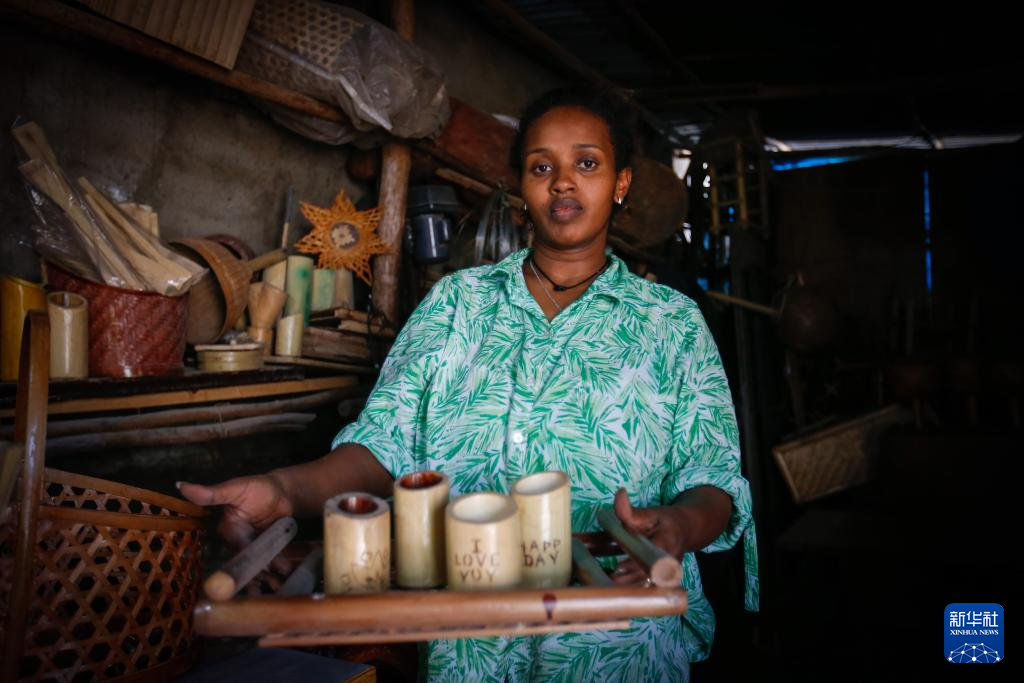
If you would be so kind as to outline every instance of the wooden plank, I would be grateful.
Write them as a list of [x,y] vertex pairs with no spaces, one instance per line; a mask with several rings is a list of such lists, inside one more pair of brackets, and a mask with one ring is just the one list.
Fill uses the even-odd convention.
[[[277,395],[321,391],[351,386],[358,382],[357,377],[343,376],[236,386],[190,391],[176,391],[121,397],[74,400],[48,404],[48,415],[113,411],[176,405],[186,405],[221,401],[240,400]],[[0,410],[0,417],[12,417],[15,411],[11,409]]]
[[328,369],[352,373],[368,375],[377,375],[380,371],[373,367],[361,365],[335,362],[299,357],[269,356],[263,358],[265,363],[284,365],[293,365]]
[[229,69],[233,69],[256,0],[165,0],[161,2],[146,0],[82,0],[93,10],[114,20]]

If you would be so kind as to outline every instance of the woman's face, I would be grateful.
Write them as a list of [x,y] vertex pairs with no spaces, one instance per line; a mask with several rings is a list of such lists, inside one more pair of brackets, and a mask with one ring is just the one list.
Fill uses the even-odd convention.
[[525,135],[523,174],[521,180],[522,192],[535,227],[537,239],[555,248],[568,249],[586,247],[601,237],[602,245],[608,226],[614,199],[626,195],[631,178],[631,171],[628,167],[616,174],[614,153],[609,128],[602,118],[584,109],[573,107],[559,107],[551,110],[535,121]]

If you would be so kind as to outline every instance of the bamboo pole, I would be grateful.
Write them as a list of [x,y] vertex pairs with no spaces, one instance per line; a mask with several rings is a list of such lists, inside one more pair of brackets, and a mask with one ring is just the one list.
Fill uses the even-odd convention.
[[602,507],[597,514],[599,523],[616,541],[622,549],[647,570],[650,578],[654,585],[662,587],[678,586],[682,577],[680,560],[672,557],[645,537],[633,534],[626,530],[611,507]]
[[[388,246],[389,252],[376,256],[373,265],[374,275],[372,289],[374,307],[393,326],[397,320],[402,237],[404,233],[408,183],[411,164],[411,150],[405,144],[389,143],[384,146],[382,153],[382,168],[378,203],[382,210],[381,219],[377,230],[379,238]],[[412,0],[392,0],[391,9],[394,28],[401,37],[411,42],[413,37],[414,9]]]
[[304,413],[286,413],[277,415],[264,415],[223,422],[196,425],[86,434],[49,439],[48,453],[62,455],[115,448],[165,446],[204,442],[281,431],[301,431],[315,419],[315,415]]
[[587,548],[586,544],[578,538],[572,538],[572,559],[574,572],[577,578],[581,583],[592,586],[611,586],[615,583],[610,579]]
[[[319,392],[294,398],[256,403],[228,404],[168,410],[144,414],[57,421],[48,422],[47,436],[52,438],[104,432],[115,432],[178,425],[194,422],[210,422],[307,410],[344,398],[363,396],[368,392],[363,388],[355,386],[348,388]],[[2,426],[0,430],[0,439],[10,438],[13,433],[12,426]]]
[[[182,390],[106,398],[77,399],[48,404],[47,411],[49,415],[131,410],[172,405],[186,405],[255,398],[267,396],[304,393],[342,388],[357,384],[357,378],[349,376],[315,378],[194,390]],[[9,409],[0,410],[0,418],[13,416],[16,411]]]
[[687,592],[681,588],[625,586],[613,588],[578,587],[549,589],[468,592],[430,591],[391,591],[373,594],[241,597],[224,603],[200,602],[194,610],[196,631],[201,635],[219,637],[249,637],[269,634],[310,635],[342,630],[397,628],[407,629],[503,626],[511,624],[555,624],[567,622],[599,621],[683,614],[687,607]]

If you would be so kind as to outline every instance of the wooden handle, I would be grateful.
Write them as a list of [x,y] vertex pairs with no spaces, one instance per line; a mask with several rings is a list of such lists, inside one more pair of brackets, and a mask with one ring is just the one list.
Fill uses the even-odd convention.
[[280,248],[255,257],[245,262],[246,267],[248,267],[249,271],[254,273],[267,267],[285,260],[288,256],[287,249]]
[[293,517],[284,517],[275,522],[250,544],[219,569],[209,576],[204,583],[204,590],[211,599],[217,601],[229,600],[245,585],[273,560],[295,535],[297,530],[297,525]]
[[599,522],[625,552],[646,569],[652,582],[658,587],[674,587],[679,585],[682,575],[680,562],[655,545],[645,537],[633,534],[625,529],[612,508],[604,507],[599,510],[597,516]]
[[572,538],[572,559],[574,572],[578,580],[582,583],[589,586],[611,586],[615,584],[608,576],[587,548],[584,542],[577,538]]

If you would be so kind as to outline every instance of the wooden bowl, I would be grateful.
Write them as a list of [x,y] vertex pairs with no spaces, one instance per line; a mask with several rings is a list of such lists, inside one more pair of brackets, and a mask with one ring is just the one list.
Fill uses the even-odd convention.
[[251,271],[245,262],[239,260],[223,245],[208,239],[188,239],[172,240],[171,245],[176,246],[194,260],[210,269],[189,291],[189,309],[186,338],[189,344],[207,344],[218,341],[241,316],[247,303]]

